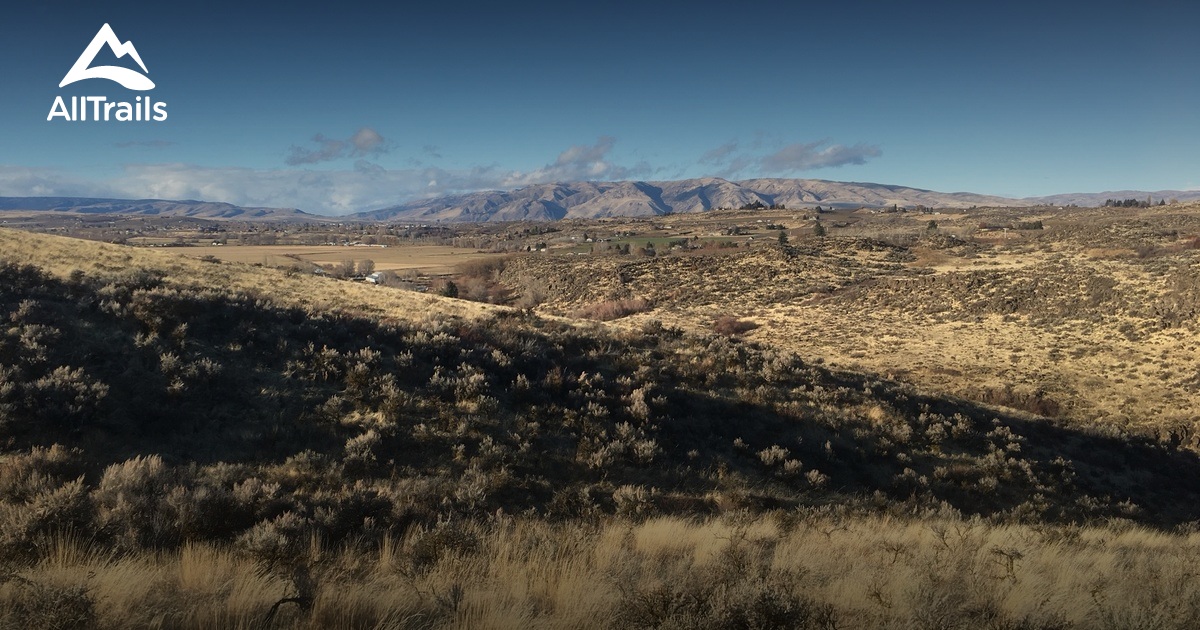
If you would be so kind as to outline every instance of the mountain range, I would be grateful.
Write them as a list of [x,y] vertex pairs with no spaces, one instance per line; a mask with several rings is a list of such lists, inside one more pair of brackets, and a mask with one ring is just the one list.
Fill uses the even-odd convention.
[[[716,177],[669,181],[573,182],[532,185],[509,191],[483,191],[410,201],[402,204],[345,216],[339,220],[423,222],[546,221],[573,218],[635,217],[709,211],[714,209],[782,205],[788,208],[914,207],[953,208],[1054,205],[1102,206],[1107,199],[1200,200],[1200,191],[1124,191],[1066,194],[1043,197],[1009,198],[964,192],[944,193],[905,186],[806,179],[757,179],[730,181]],[[0,197],[0,213],[25,211],[267,221],[320,221],[334,218],[291,209],[235,206],[231,204],[190,200],[131,200],[61,197]]]
[[575,218],[632,217],[708,211],[723,208],[741,208],[757,203],[767,207],[780,204],[788,208],[850,208],[890,206],[952,208],[1052,205],[1100,206],[1107,199],[1173,199],[1184,201],[1200,199],[1200,191],[1130,191],[1073,194],[1017,199],[962,192],[946,193],[895,185],[804,179],[757,179],[734,181],[717,178],[700,178],[674,181],[576,182],[533,185],[510,191],[486,191],[412,201],[400,205],[352,215],[360,220],[434,222],[535,220],[542,221]]

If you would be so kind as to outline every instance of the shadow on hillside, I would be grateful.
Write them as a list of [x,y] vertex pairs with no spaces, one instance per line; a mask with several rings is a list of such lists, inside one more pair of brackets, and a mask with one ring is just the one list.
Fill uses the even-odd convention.
[[81,448],[96,468],[152,452],[175,464],[271,464],[310,451],[325,457],[332,473],[352,478],[438,477],[457,484],[475,471],[499,487],[470,504],[489,509],[538,509],[568,489],[650,488],[660,510],[673,510],[665,497],[683,497],[688,510],[714,509],[713,495],[735,495],[751,509],[837,503],[915,511],[952,507],[968,514],[1060,522],[1115,517],[1168,526],[1200,518],[1200,461],[1194,453],[1135,437],[1099,434],[1047,421],[1028,421],[958,400],[924,396],[903,385],[856,374],[832,372],[736,342],[658,333],[608,337],[517,314],[480,322],[392,325],[342,315],[278,308],[259,297],[220,290],[182,291],[141,270],[113,280],[54,279],[33,268],[0,265],[0,429],[11,450],[58,443]]

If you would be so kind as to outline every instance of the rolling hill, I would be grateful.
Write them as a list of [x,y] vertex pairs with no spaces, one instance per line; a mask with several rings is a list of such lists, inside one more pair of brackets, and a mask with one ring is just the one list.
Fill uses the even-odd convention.
[[318,221],[324,218],[294,209],[253,207],[242,207],[227,203],[190,200],[166,200],[150,199],[132,200],[97,198],[57,197],[0,197],[0,213],[22,214],[36,212],[72,213],[93,215],[98,214],[209,219],[223,219],[261,221]]

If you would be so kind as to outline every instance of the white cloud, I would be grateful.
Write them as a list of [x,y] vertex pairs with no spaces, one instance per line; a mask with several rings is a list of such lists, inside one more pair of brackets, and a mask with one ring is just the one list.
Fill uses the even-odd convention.
[[113,184],[130,195],[169,199],[197,199],[227,202],[242,206],[291,207],[322,214],[345,214],[394,204],[412,194],[420,186],[420,173],[412,171],[388,171],[377,166],[361,163],[353,170],[318,171],[293,169],[254,169],[235,167],[206,167],[184,164],[129,165]]
[[[412,199],[491,189],[508,189],[532,184],[587,179],[623,179],[655,172],[645,162],[626,168],[608,158],[615,140],[604,136],[593,145],[575,145],[562,152],[553,162],[528,172],[489,166],[460,169],[426,168],[416,167],[390,170],[361,158],[350,169],[320,170],[294,168],[260,169],[237,167],[213,167],[179,163],[130,164],[118,175],[105,181],[83,180],[56,169],[0,166],[0,196],[95,196],[130,198],[191,199],[225,202],[245,206],[298,208],[312,213],[338,215],[395,205]],[[336,148],[345,156],[353,155],[361,144],[352,138]],[[366,152],[379,148],[376,138],[367,134],[358,139]],[[320,148],[316,153],[331,153],[334,149]]]
[[314,149],[297,146],[291,147],[285,160],[287,164],[292,166],[312,164],[348,157],[360,157],[370,155],[376,155],[387,152],[388,146],[382,135],[368,127],[363,127],[346,140],[331,138],[319,133],[314,136],[312,141],[318,145]]
[[751,151],[739,153],[740,143],[735,140],[709,150],[698,159],[698,164],[719,168],[714,174],[724,177],[734,177],[749,171],[764,174],[789,174],[816,169],[865,164],[868,160],[883,155],[879,147],[862,143],[851,146],[832,144],[827,140],[804,143],[795,143],[784,146],[771,153],[764,155],[758,152],[767,143],[760,133],[750,145]]
[[113,145],[119,148],[164,148],[174,146],[177,142],[157,139],[156,140],[138,141],[128,141],[116,143]]
[[739,148],[739,141],[732,140],[705,153],[698,161],[702,164],[722,164],[729,161]]
[[118,196],[117,191],[106,184],[79,179],[55,169],[47,168],[0,165],[0,196],[53,196],[76,197],[109,197]]
[[507,178],[501,180],[500,187],[509,188],[539,183],[586,180],[619,180],[648,175],[655,171],[645,161],[630,167],[619,166],[607,159],[616,141],[612,136],[601,136],[594,145],[574,145],[560,153],[555,161],[528,173],[514,172]]
[[829,145],[827,139],[810,143],[796,143],[788,145],[769,155],[762,157],[759,164],[764,171],[772,173],[787,173],[848,165],[861,165],[871,158],[879,157],[882,153],[878,147],[859,143],[851,147],[835,144]]
[[378,152],[384,149],[384,139],[380,134],[371,128],[364,127],[360,129],[351,137],[350,142],[354,147],[355,153],[363,155]]

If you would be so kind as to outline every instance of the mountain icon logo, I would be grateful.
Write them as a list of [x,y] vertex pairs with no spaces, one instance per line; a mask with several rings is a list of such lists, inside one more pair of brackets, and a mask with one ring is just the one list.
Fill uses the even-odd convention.
[[96,56],[106,44],[118,59],[128,55],[148,74],[146,66],[131,41],[122,43],[109,24],[105,23],[59,84],[60,88],[76,82],[88,79],[107,79],[118,83],[127,89],[142,91],[154,89],[155,85],[148,77],[131,69],[117,66],[102,66],[90,67]]

